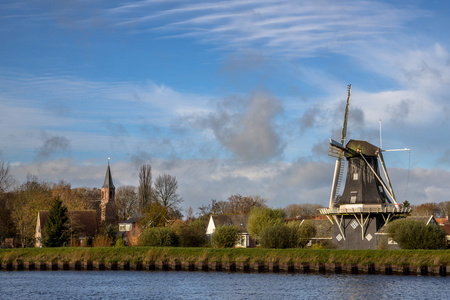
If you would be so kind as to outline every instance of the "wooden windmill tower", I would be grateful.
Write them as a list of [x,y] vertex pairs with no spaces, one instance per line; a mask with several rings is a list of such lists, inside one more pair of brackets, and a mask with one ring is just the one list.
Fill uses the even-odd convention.
[[[320,213],[327,216],[333,224],[332,242],[340,249],[377,249],[379,240],[376,234],[380,229],[394,217],[408,213],[410,208],[402,209],[397,202],[387,171],[382,154],[382,149],[366,141],[358,140],[351,140],[344,146],[346,135],[351,89],[349,84],[347,102],[341,139],[341,143],[330,139],[329,155],[337,158],[335,168],[329,206],[328,208],[320,209]],[[339,186],[343,179],[344,167],[344,157],[348,162],[346,179],[343,193],[339,196]],[[381,178],[379,162],[383,171],[385,180]]]

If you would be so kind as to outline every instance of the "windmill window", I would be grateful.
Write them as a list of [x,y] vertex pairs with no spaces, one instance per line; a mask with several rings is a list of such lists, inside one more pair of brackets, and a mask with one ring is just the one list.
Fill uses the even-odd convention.
[[356,199],[357,197],[356,196],[352,196],[350,199],[350,201],[352,204],[356,203]]
[[358,180],[358,173],[354,173],[353,176],[353,180],[356,180],[354,181]]
[[380,192],[383,192],[383,187],[382,186],[378,186]]

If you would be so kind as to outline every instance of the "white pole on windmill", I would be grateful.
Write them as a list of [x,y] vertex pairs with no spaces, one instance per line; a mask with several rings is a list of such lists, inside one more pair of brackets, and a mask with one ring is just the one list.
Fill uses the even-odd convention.
[[381,121],[381,117],[379,120],[380,135],[380,149],[382,149],[382,132]]
[[[343,151],[340,156],[337,159],[335,165],[335,169],[333,179],[331,194],[330,196],[329,209],[333,209],[334,207],[334,203],[338,187],[340,176],[340,171],[342,167],[342,160],[344,155]],[[348,96],[347,100],[343,127],[341,135],[341,144],[343,145],[345,142],[346,134],[347,130],[348,116],[350,100],[351,90],[351,85],[352,84],[348,85]]]

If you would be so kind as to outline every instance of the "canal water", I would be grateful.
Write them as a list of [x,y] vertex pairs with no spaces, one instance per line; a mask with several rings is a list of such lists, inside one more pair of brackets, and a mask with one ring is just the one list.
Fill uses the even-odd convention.
[[14,272],[0,272],[0,299],[334,299],[448,299],[450,292],[450,277],[365,275],[345,275],[341,274],[325,275],[303,274],[270,274],[206,272],[165,272],[119,271],[19,271]]

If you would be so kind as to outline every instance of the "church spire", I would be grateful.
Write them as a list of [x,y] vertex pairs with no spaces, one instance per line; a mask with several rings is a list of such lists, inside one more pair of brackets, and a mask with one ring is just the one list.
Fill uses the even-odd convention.
[[110,188],[114,189],[115,187],[113,183],[112,177],[110,169],[110,165],[109,162],[110,158],[108,158],[108,164],[105,177],[104,183],[102,187],[103,188]]

